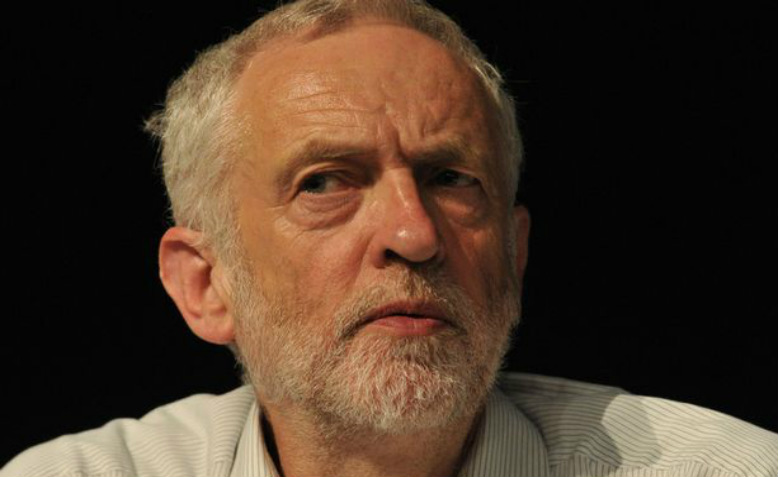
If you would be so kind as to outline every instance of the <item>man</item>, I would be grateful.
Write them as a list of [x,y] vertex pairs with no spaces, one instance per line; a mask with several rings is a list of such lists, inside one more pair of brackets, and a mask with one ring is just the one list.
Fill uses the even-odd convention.
[[339,475],[641,475],[775,475],[778,471],[778,436],[712,411],[659,399],[631,396],[616,389],[544,377],[507,375],[495,386],[498,371],[520,313],[519,298],[527,255],[528,211],[514,202],[522,154],[511,98],[503,91],[499,74],[445,15],[417,2],[315,0],[291,3],[270,13],[243,32],[208,51],[171,87],[165,108],[148,126],[161,139],[166,181],[177,225],[166,232],[160,244],[160,273],[164,285],[193,332],[206,341],[231,346],[243,367],[248,385],[224,396],[194,396],[155,410],[141,420],[117,420],[97,430],[64,437],[25,452],[3,469],[2,475]]

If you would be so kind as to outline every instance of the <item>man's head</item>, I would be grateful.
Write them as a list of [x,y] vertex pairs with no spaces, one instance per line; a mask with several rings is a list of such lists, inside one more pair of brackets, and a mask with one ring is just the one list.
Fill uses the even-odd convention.
[[203,232],[202,240],[220,251],[231,247],[234,205],[230,196],[230,169],[241,157],[240,147],[244,138],[242,127],[234,109],[235,84],[254,53],[269,47],[277,40],[307,32],[309,40],[349,27],[357,18],[378,17],[419,31],[445,45],[449,51],[464,61],[473,71],[495,107],[502,138],[501,154],[511,165],[506,168],[506,180],[516,187],[522,162],[523,151],[512,98],[504,89],[501,74],[486,59],[477,47],[448,16],[419,0],[305,0],[286,4],[266,14],[244,30],[200,54],[193,65],[170,86],[164,108],[153,115],[147,123],[147,130],[160,140],[164,175],[174,221],[178,225]]
[[[526,253],[527,218],[525,209],[513,205],[521,150],[509,99],[499,88],[499,78],[472,46],[444,16],[414,2],[303,2],[273,14],[231,43],[231,54],[213,50],[176,84],[160,121],[166,175],[178,226],[165,234],[160,251],[162,280],[195,333],[212,343],[236,343],[246,373],[262,399],[269,403],[299,405],[331,428],[405,432],[442,425],[475,412],[491,386],[519,313],[518,302]],[[181,91],[209,84],[198,77],[209,72],[225,76],[226,91]],[[182,102],[181,96],[206,98],[217,111]],[[167,153],[169,143],[183,139],[190,143]],[[176,202],[188,194],[198,200],[177,208]],[[218,172],[202,161],[223,159]],[[190,132],[182,121],[187,118],[200,124]],[[197,145],[190,137],[199,133],[209,143]],[[193,179],[203,169],[206,181]]]

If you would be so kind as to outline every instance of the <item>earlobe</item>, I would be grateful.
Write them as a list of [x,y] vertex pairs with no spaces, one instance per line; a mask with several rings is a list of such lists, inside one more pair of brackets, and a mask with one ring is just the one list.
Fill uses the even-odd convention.
[[521,280],[523,278],[527,263],[528,255],[530,223],[530,216],[526,207],[522,205],[516,205],[513,212],[516,237],[516,259],[517,275]]
[[228,344],[234,340],[234,326],[230,303],[223,283],[224,277],[221,265],[209,250],[199,245],[202,233],[182,227],[172,227],[163,236],[160,243],[159,254],[160,277],[165,289],[180,311],[190,329],[203,340],[216,344]]

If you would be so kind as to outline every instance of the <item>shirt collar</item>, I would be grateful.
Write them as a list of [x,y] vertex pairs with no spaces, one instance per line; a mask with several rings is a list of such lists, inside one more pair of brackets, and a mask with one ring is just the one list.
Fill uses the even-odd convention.
[[[541,434],[528,418],[499,390],[495,389],[488,398],[486,408],[468,456],[460,470],[459,477],[523,476],[544,477],[550,474],[547,452]],[[251,407],[238,444],[230,477],[278,477],[278,473],[266,448],[260,421],[260,412],[256,400]]]
[[246,422],[239,440],[230,477],[275,477],[279,476],[272,459],[267,450],[261,426],[259,406],[255,400],[251,406]]
[[495,389],[489,396],[483,417],[468,456],[460,470],[459,477],[496,477],[500,476],[525,477],[545,477],[550,475],[550,471],[546,447],[541,434],[534,425],[499,389]]

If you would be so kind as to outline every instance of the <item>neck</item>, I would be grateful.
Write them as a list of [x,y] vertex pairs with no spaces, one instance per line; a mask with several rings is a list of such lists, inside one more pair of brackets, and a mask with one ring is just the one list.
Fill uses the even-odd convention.
[[470,437],[478,423],[476,416],[470,416],[446,426],[407,434],[389,434],[364,430],[336,433],[323,429],[318,420],[295,408],[268,405],[263,407],[263,418],[265,422],[265,438],[280,474],[286,477],[312,476],[365,477],[413,476],[426,477],[450,477],[456,475],[469,449]]

